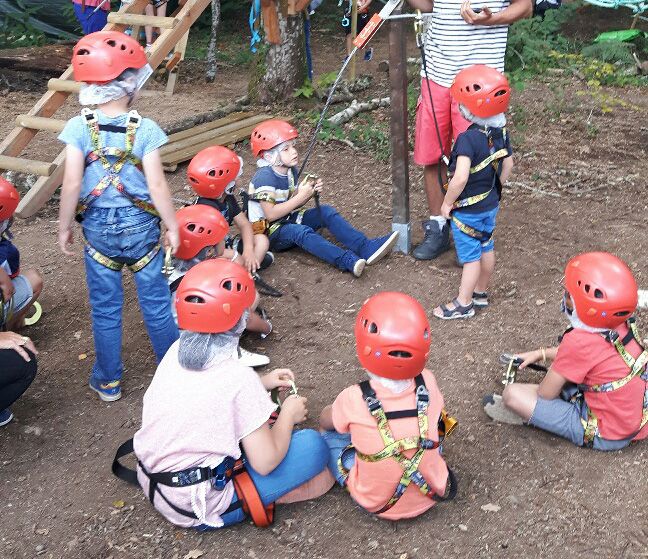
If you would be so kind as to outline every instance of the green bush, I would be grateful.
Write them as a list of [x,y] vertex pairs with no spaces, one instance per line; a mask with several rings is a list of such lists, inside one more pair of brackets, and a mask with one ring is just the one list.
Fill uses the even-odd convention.
[[23,0],[18,0],[17,5],[22,11],[21,15],[10,14],[5,14],[0,17],[0,48],[11,48],[35,46],[40,46],[46,42],[46,35],[29,23],[29,18],[37,12],[38,8],[31,6],[29,8]]

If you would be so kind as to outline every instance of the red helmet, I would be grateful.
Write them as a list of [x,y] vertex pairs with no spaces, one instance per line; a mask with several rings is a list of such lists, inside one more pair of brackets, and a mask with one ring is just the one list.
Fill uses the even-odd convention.
[[18,205],[20,198],[18,191],[11,183],[0,176],[0,221],[10,219],[13,215]]
[[174,257],[185,260],[195,257],[203,248],[217,244],[225,238],[229,230],[229,225],[219,210],[208,205],[198,204],[181,208],[175,213],[179,229],[180,244]]
[[188,271],[180,283],[176,292],[176,305],[179,328],[200,333],[220,333],[228,331],[236,325],[245,310],[251,306],[255,297],[254,281],[248,272],[240,265],[225,259],[210,259],[199,263]]
[[637,284],[631,271],[625,263],[614,255],[604,252],[592,252],[579,255],[571,259],[566,266],[564,284],[567,291],[571,297],[579,319],[586,325],[597,328],[614,329],[624,322],[635,312],[638,302]]
[[115,79],[127,69],[140,69],[148,63],[144,48],[134,39],[120,31],[98,31],[83,37],[78,41],[73,50],[72,62],[75,80],[93,84],[103,84]]
[[370,372],[382,377],[399,380],[414,378],[423,370],[428,355],[431,342],[430,326],[425,311],[418,301],[410,296],[399,292],[382,292],[368,299],[361,308],[356,320],[355,331],[357,355],[362,366]]
[[485,65],[473,65],[460,71],[456,76],[450,88],[451,96],[459,103],[465,106],[475,116],[485,118],[493,116],[508,110],[511,89],[507,78],[500,72]]
[[187,171],[188,181],[197,195],[209,198],[219,198],[224,192],[227,186],[238,177],[242,166],[241,161],[234,151],[222,146],[211,146],[198,152],[190,162]]
[[282,120],[272,119],[259,124],[252,132],[251,137],[251,147],[253,155],[258,158],[263,151],[270,150],[284,142],[292,140],[298,137],[298,131],[289,123]]

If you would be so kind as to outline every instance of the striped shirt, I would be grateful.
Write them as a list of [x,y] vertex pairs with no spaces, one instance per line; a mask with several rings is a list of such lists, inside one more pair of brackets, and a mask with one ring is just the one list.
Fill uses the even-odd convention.
[[[463,0],[435,0],[433,14],[429,19],[425,39],[425,48],[427,71],[431,80],[440,85],[450,87],[455,76],[459,71],[473,64],[485,64],[502,72],[504,68],[504,61],[507,41],[508,25],[492,26],[471,25],[465,22],[459,13]],[[494,14],[508,7],[510,0],[475,0],[470,6],[479,8],[488,7]],[[426,77],[422,67],[420,77]]]

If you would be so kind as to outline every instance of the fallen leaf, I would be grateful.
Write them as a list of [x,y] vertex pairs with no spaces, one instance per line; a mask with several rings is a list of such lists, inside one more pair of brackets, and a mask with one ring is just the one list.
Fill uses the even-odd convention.
[[117,500],[112,503],[113,507],[118,508],[122,508],[125,506],[125,502],[122,500]]
[[80,339],[82,335],[82,331],[78,331],[73,334],[73,337],[78,340]]
[[480,507],[482,511],[489,512],[496,512],[500,511],[501,507],[498,505],[493,503],[490,503],[483,505]]
[[83,353],[78,355],[78,360],[84,360],[88,358],[87,354]]
[[49,533],[49,529],[45,528],[41,528],[43,529],[38,529],[34,532],[38,535],[48,535]]
[[204,554],[203,550],[197,549],[193,549],[186,554],[183,559],[197,559],[203,556]]

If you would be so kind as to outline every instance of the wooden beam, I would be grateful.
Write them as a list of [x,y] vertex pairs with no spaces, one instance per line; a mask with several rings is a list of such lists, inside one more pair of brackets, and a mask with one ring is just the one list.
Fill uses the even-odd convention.
[[[357,34],[357,29],[358,9],[357,0],[352,0],[351,22],[351,42],[355,41]],[[349,81],[354,81],[356,78],[356,61],[357,55],[350,61],[349,74]]]
[[203,123],[169,135],[169,143],[171,143],[191,137],[197,134],[201,133],[230,124],[234,122],[240,121],[255,115],[253,112],[235,112],[213,121]]
[[72,80],[56,78],[51,78],[48,82],[48,90],[52,91],[70,93],[78,93],[81,88],[81,83]]
[[49,177],[40,177],[28,192],[22,197],[16,212],[19,218],[27,218],[32,216],[42,207],[47,203],[58,187],[62,184],[65,165],[65,151],[61,151],[52,164],[57,166]]
[[[411,248],[411,233],[409,199],[409,140],[408,136],[407,73],[406,55],[407,51],[406,38],[404,31],[405,20],[391,20],[389,24],[389,74],[391,89],[390,97],[391,101],[390,127],[391,131],[391,163],[393,230],[399,231],[400,234],[396,250],[408,254]],[[393,13],[401,13],[401,8],[397,8]]]
[[46,162],[26,159],[24,158],[0,155],[0,169],[10,170],[24,173],[28,173],[43,176],[50,176],[55,167],[55,163]]
[[178,20],[173,17],[166,17],[152,16],[141,14],[126,14],[118,12],[108,14],[107,22],[123,26],[152,26],[164,29],[172,29],[178,24]]
[[43,130],[56,133],[60,133],[68,122],[64,120],[41,117],[37,117],[26,115],[18,115],[15,121],[17,126],[19,126],[36,130]]

